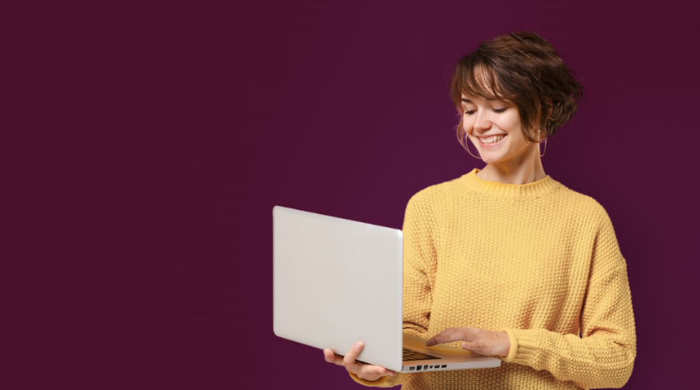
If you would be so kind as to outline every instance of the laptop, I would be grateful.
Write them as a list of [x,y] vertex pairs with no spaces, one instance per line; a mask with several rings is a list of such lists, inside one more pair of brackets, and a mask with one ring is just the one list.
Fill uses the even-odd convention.
[[339,355],[347,353],[355,342],[362,341],[365,346],[357,360],[405,373],[499,367],[502,360],[443,344],[427,348],[424,339],[403,332],[403,236],[400,230],[279,206],[273,206],[273,329],[276,336],[321,349],[329,348]]

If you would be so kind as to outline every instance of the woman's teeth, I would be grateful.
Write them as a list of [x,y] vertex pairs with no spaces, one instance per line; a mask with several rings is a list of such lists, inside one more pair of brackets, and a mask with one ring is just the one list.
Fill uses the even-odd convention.
[[495,143],[501,140],[506,136],[504,135],[500,135],[502,136],[494,136],[487,138],[480,138],[481,142],[488,144]]

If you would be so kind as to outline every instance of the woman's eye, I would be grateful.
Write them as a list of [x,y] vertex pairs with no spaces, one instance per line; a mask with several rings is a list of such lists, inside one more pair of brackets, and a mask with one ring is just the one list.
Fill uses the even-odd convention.
[[[505,108],[495,109],[492,110],[497,113],[501,113],[505,111],[507,108],[506,106]],[[472,110],[468,111],[464,111],[465,115],[473,115],[475,111],[476,110]]]

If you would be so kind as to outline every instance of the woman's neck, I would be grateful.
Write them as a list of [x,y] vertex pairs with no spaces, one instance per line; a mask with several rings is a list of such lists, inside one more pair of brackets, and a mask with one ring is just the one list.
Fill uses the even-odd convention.
[[496,164],[488,164],[476,174],[478,177],[484,180],[510,184],[527,184],[541,179],[546,176],[538,149],[535,155],[529,156],[520,161],[507,161]]

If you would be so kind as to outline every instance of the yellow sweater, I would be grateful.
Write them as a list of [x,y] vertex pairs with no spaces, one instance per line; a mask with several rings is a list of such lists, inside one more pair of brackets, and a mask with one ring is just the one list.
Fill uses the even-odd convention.
[[[548,175],[543,179],[522,185],[498,183],[479,178],[475,169],[459,178],[429,187],[415,194],[407,204],[404,222],[404,330],[427,339],[447,328],[471,326],[508,332],[511,344],[510,353],[499,368],[404,374],[369,382],[350,374],[358,382],[367,386],[388,387],[403,385],[403,390],[426,389],[561,389],[621,387],[629,380],[636,355],[636,332],[625,258],[621,254],[611,220],[603,207],[592,198],[569,189]],[[460,342],[450,344],[460,348]]]

